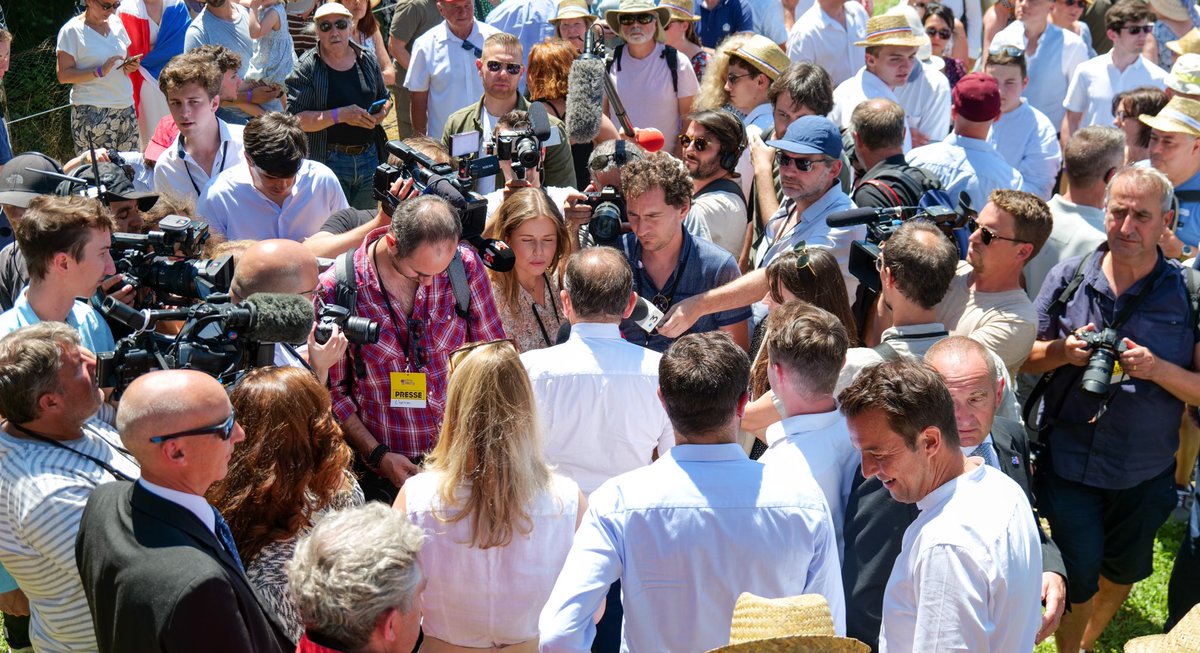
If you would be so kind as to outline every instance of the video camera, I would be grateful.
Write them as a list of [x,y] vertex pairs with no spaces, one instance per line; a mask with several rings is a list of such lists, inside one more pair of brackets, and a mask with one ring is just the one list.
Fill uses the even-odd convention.
[[600,192],[592,191],[585,193],[587,198],[580,203],[593,207],[592,217],[588,224],[588,232],[597,245],[616,247],[622,234],[622,224],[628,222],[626,201],[619,191],[611,186],[605,186]]
[[[134,289],[147,288],[156,292],[192,300],[203,300],[216,293],[227,293],[234,275],[234,263],[231,255],[213,259],[201,259],[203,245],[209,237],[209,227],[206,223],[190,220],[182,216],[172,215],[160,220],[157,229],[144,234],[116,233],[112,234],[112,248],[115,268]],[[148,306],[156,305],[157,299],[151,295],[141,302]]]

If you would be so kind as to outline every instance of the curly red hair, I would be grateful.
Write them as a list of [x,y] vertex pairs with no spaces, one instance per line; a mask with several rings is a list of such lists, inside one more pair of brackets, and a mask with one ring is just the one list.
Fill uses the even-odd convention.
[[562,39],[549,39],[532,47],[528,58],[527,84],[531,97],[535,100],[555,100],[566,97],[568,90],[568,80],[572,62],[576,59],[578,52],[569,41]]

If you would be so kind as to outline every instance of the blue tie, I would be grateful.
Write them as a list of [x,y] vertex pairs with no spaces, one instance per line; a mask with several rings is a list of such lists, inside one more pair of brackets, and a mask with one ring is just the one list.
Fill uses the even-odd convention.
[[217,509],[214,507],[212,508],[215,518],[215,533],[218,540],[233,559],[241,571],[245,574],[245,569],[239,555],[230,527]]
[[978,456],[984,459],[985,464],[994,468],[998,468],[998,464],[995,457],[991,444],[985,440],[985,441],[978,446],[971,454],[972,457]]

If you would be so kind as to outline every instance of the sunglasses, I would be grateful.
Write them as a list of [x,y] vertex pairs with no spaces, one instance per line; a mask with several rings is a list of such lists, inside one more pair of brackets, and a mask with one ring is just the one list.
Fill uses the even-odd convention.
[[509,338],[501,339],[471,343],[465,345],[456,349],[450,354],[449,361],[449,370],[452,374],[456,367],[468,358],[472,352],[479,348],[490,345],[497,345],[506,343],[511,346],[514,351],[519,351],[514,339]]
[[428,349],[418,344],[425,337],[425,330],[424,323],[418,319],[408,318],[406,321],[406,325],[409,335],[409,350],[408,354],[409,360],[415,363],[419,370],[429,364],[430,358]]
[[776,152],[776,158],[777,164],[781,170],[790,165],[795,167],[799,172],[807,172],[813,169],[817,164],[824,163],[825,159],[812,159],[794,158],[786,155],[781,152]]
[[883,269],[886,267],[881,254],[875,258],[874,265],[877,272],[882,273]]
[[726,75],[726,81],[731,84],[735,84],[740,78],[755,76],[757,73],[749,73],[737,74],[731,72]]
[[972,231],[978,230],[980,234],[983,245],[988,246],[996,240],[1001,240],[1021,244],[1029,244],[1029,241],[1002,236],[993,230],[987,227],[979,225],[975,217],[968,220],[968,228]]
[[694,145],[696,151],[701,152],[706,151],[711,142],[703,137],[698,137],[694,138],[690,137],[685,134],[682,134],[677,137],[682,149],[684,149]]
[[1022,48],[1015,46],[994,46],[988,50],[990,55],[1005,55],[1014,58],[1023,57],[1025,53]]
[[227,441],[231,438],[233,428],[235,424],[235,414],[231,411],[229,417],[221,423],[207,427],[165,435],[150,437],[149,442],[157,444],[173,439],[190,436],[216,434],[222,441]]
[[1064,6],[1069,7],[1078,6],[1086,8],[1089,3],[1088,0],[1063,0]]
[[1153,25],[1131,25],[1129,26],[1123,26],[1115,31],[1126,31],[1129,35],[1150,34],[1153,28]]
[[485,64],[487,70],[492,73],[498,73],[502,70],[512,76],[517,76],[521,74],[523,67],[521,63],[507,63],[496,61],[487,61]]
[[110,3],[96,2],[96,5],[101,9],[105,11],[110,11],[114,10],[118,8],[120,4],[119,2],[114,3]]
[[948,29],[940,29],[932,27],[928,27],[924,30],[927,36],[931,37],[937,36],[944,40],[950,39],[953,33]]
[[626,26],[636,24],[647,25],[653,22],[657,19],[657,16],[653,14],[621,14],[619,17],[619,23]]
[[318,24],[319,31],[327,33],[336,27],[339,31],[348,29],[350,22],[345,19],[339,19],[332,22],[322,22]]

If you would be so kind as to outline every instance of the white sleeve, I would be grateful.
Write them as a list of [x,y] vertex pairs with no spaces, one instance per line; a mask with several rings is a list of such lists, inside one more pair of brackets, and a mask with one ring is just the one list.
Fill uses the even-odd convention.
[[[1083,113],[1087,110],[1088,104],[1088,83],[1083,74],[1083,69],[1076,67],[1071,75],[1063,105],[1067,111],[1079,113]],[[1081,124],[1081,127],[1086,126]]]
[[752,8],[757,32],[769,38],[776,43],[786,43],[789,37],[785,27],[782,3],[778,0],[768,0],[765,2],[761,2]]
[[913,585],[917,595],[917,610],[912,651],[970,651],[974,653],[987,653],[989,649],[988,632],[996,627],[990,623],[986,578],[968,551],[949,545],[937,545],[923,552],[914,567]]
[[816,593],[825,597],[835,626],[835,631],[838,636],[846,636],[846,610],[844,589],[841,572],[841,559],[837,543],[836,534],[829,511],[826,510],[821,525],[814,531],[814,556],[810,564],[803,593],[807,594]]
[[983,26],[981,0],[964,0],[965,21],[967,26],[968,52],[969,58],[978,60],[981,56],[982,46],[982,36]]
[[201,220],[208,224],[211,232],[223,236],[227,235],[227,216],[219,197],[213,197],[212,191],[212,185],[202,193],[197,203],[196,211]]
[[429,60],[432,55],[431,50],[431,40],[423,35],[415,43],[410,56],[410,66],[404,81],[404,86],[410,91],[421,92],[428,91],[432,67]]

